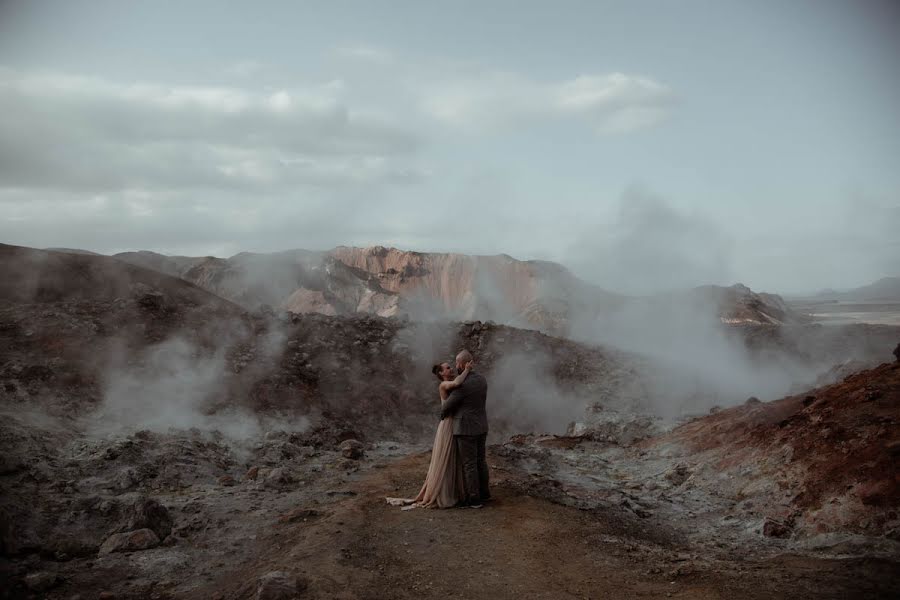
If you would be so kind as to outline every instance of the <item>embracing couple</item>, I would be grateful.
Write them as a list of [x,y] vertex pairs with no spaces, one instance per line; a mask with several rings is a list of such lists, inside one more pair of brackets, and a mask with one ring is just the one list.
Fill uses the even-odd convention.
[[425,482],[416,498],[412,501],[415,506],[442,508],[457,506],[481,508],[484,502],[490,499],[488,470],[485,453],[488,428],[486,410],[487,380],[475,370],[473,356],[465,349],[456,356],[456,371],[446,362],[434,366],[432,371],[441,382],[438,389],[441,401],[440,422],[437,427],[431,459]]

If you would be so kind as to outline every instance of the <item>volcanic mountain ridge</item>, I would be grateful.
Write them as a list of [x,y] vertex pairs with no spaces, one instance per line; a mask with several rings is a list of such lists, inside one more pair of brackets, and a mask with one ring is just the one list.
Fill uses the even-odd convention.
[[416,320],[439,318],[458,320],[488,320],[535,329],[559,336],[570,336],[581,323],[635,306],[647,310],[679,304],[727,323],[795,323],[803,321],[776,295],[758,294],[739,284],[731,287],[707,286],[681,293],[671,293],[642,299],[612,293],[578,278],[561,265],[546,261],[520,261],[506,255],[486,256],[414,252],[377,246],[366,248],[339,247],[327,252],[296,250],[270,254],[241,253],[230,258],[166,256],[144,251],[116,254],[115,258],[176,276],[252,310],[263,304],[297,313],[312,312],[331,315],[361,313],[388,316],[407,315]]

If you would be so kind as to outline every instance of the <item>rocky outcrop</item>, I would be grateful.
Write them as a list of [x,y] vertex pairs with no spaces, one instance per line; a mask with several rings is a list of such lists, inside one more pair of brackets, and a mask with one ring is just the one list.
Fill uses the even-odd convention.
[[160,541],[157,535],[151,529],[142,529],[134,531],[111,535],[100,547],[99,554],[102,555],[118,552],[131,552],[149,549],[158,546]]
[[306,589],[306,582],[289,573],[278,571],[270,572],[259,578],[257,587],[256,596],[256,600],[293,600],[299,597]]
[[705,304],[717,311],[722,322],[728,324],[752,324],[773,325],[801,323],[806,319],[794,312],[781,297],[775,294],[757,293],[740,283],[729,287],[715,286],[703,286],[693,289],[688,295],[688,301],[701,306]]
[[415,318],[440,316],[456,319],[472,319],[491,320],[539,330],[558,335],[568,335],[571,313],[591,313],[610,308],[621,302],[621,297],[579,280],[560,264],[544,261],[519,261],[507,255],[473,256],[458,254],[412,252],[378,246],[366,248],[337,247],[329,254],[343,263],[375,276],[381,286],[407,300],[407,311]]

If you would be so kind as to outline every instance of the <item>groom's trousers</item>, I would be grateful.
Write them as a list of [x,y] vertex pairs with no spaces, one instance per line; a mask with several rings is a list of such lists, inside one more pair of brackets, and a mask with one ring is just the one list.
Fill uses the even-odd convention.
[[477,503],[490,498],[488,469],[486,461],[486,440],[487,434],[479,435],[454,435],[457,449],[462,465],[463,476],[466,495],[465,502],[470,503]]

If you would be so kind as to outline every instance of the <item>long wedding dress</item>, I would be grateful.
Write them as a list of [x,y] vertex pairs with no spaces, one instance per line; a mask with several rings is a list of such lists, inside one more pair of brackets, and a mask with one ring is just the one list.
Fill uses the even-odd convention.
[[[418,507],[433,508],[449,508],[455,506],[459,500],[465,497],[464,484],[461,461],[459,460],[453,433],[453,417],[446,417],[439,422],[435,435],[430,463],[424,482],[416,498],[385,498],[390,505],[401,506],[406,510]],[[439,387],[439,391],[442,403],[446,401],[449,391]]]
[[413,502],[416,506],[442,508],[449,508],[454,506],[464,495],[463,481],[461,463],[458,459],[456,447],[453,435],[453,417],[447,417],[439,422],[435,436],[430,464],[424,484]]

